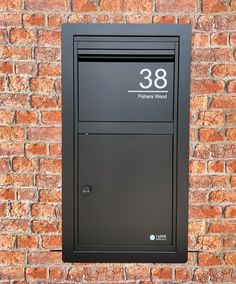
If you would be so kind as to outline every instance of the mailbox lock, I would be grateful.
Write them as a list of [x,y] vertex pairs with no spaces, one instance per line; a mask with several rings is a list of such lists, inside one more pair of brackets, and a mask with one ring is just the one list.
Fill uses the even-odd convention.
[[92,189],[89,185],[85,185],[82,187],[81,194],[84,196],[89,196],[91,194],[92,190]]

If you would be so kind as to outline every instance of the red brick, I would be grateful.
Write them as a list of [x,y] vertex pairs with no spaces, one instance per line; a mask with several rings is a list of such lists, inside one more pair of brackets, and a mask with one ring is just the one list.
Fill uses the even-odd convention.
[[234,236],[230,236],[225,238],[224,239],[224,246],[225,248],[229,248],[234,249],[236,246],[236,237]]
[[69,269],[68,274],[67,280],[72,281],[80,282],[83,278],[83,274],[84,272],[82,267],[73,267]]
[[205,111],[201,111],[198,116],[197,125],[203,125],[207,126],[216,125],[223,125],[224,121],[224,114],[223,112]]
[[212,72],[211,72],[213,76],[221,77],[223,78],[229,76],[236,76],[236,68],[235,64],[217,64],[212,67]]
[[208,101],[206,96],[198,96],[194,97],[191,97],[190,102],[190,109],[194,110],[195,109],[206,109],[207,107]]
[[28,27],[37,26],[45,26],[45,15],[41,14],[24,14],[23,17],[23,23],[25,27],[30,26]]
[[121,0],[114,1],[108,0],[101,0],[99,3],[100,9],[101,11],[108,12],[122,12],[122,7],[123,1]]
[[37,218],[44,217],[53,217],[54,215],[54,209],[55,209],[53,205],[48,204],[44,204],[38,203],[40,204],[33,204],[32,207],[32,216]]
[[40,201],[43,202],[61,202],[61,191],[59,190],[52,189],[48,190],[41,190],[40,193]]
[[211,44],[214,46],[223,46],[227,45],[227,37],[228,37],[227,33],[212,33],[211,36]]
[[189,214],[190,218],[204,218],[202,219],[211,218],[216,218],[221,216],[221,211],[222,211],[220,206],[193,206],[193,205],[189,207]]
[[24,128],[20,127],[12,126],[0,126],[0,140],[5,140],[9,142],[10,141],[23,140],[24,138]]
[[208,188],[221,187],[225,187],[229,185],[229,178],[226,176],[208,175],[210,176],[191,176],[189,181],[190,185],[190,187],[195,188]]
[[29,111],[16,111],[16,123],[21,124],[36,124],[38,120],[38,117],[37,112]]
[[236,264],[236,252],[228,252],[227,254],[226,252],[224,259],[226,264],[233,265],[235,266]]
[[61,66],[60,64],[48,63],[40,63],[38,68],[39,72],[38,70],[40,76],[60,76],[61,72]]
[[48,18],[48,25],[52,27],[61,27],[61,25],[65,22],[64,17],[63,15],[57,14],[52,14],[54,15],[49,15]]
[[212,98],[211,107],[211,108],[222,109],[236,109],[236,97],[230,96],[216,96]]
[[227,140],[234,141],[236,141],[236,128],[229,128],[226,133],[226,136]]
[[16,143],[10,144],[0,144],[0,154],[4,156],[4,155],[9,156],[23,154],[24,152],[23,144]]
[[27,30],[19,28],[20,29],[11,29],[10,34],[10,41],[11,43],[20,44],[32,44],[36,42],[36,35],[34,31],[32,30]]
[[191,87],[192,93],[199,94],[219,93],[223,93],[224,91],[224,82],[222,81],[204,80],[199,80],[197,81],[192,81]]
[[215,222],[211,224],[210,223],[209,229],[209,233],[236,233],[236,224],[235,222],[225,221],[217,221],[219,222]]
[[7,215],[7,203],[0,203],[0,217],[6,217]]
[[190,173],[199,174],[204,173],[206,169],[206,162],[204,161],[190,161],[189,169]]
[[224,217],[227,218],[236,218],[236,206],[227,206],[224,211]]
[[18,200],[27,200],[36,201],[37,199],[37,192],[35,188],[23,188],[18,190]]
[[209,161],[208,164],[208,171],[211,173],[220,173],[224,172],[224,161]]
[[26,47],[10,46],[0,46],[0,55],[2,59],[15,59],[24,60],[31,59],[32,55],[32,50],[30,47]]
[[14,112],[10,110],[0,109],[0,123],[6,124],[13,123],[14,117]]
[[4,44],[8,43],[8,39],[7,30],[5,29],[0,29],[0,41],[3,45]]
[[35,127],[36,128],[31,127],[33,128],[28,128],[28,132],[27,135],[29,140],[37,140],[52,141],[56,141],[61,140],[61,128],[47,127],[41,127],[43,128]]
[[32,186],[33,184],[33,177],[32,175],[20,174],[0,174],[0,185],[7,185],[24,186]]
[[57,227],[55,223],[50,223],[50,222],[46,220],[42,220],[38,221],[34,220],[36,221],[32,221],[32,231],[35,233],[41,234],[46,233],[53,233],[57,232]]
[[196,268],[194,272],[193,280],[197,282],[195,283],[209,283],[210,274],[210,270],[205,268],[205,269]]
[[59,11],[66,11],[67,9],[67,1],[61,0],[55,0],[51,1],[43,0],[25,0],[25,8],[26,10],[45,11],[54,11],[52,12]]
[[59,173],[60,173],[62,169],[61,166],[61,160],[55,159],[48,159],[44,158],[46,159],[40,159],[40,171],[42,172]]
[[15,77],[11,76],[13,77],[9,77],[9,87],[10,91],[18,92],[27,90],[28,86],[28,83],[27,78],[20,76],[13,76]]
[[54,88],[54,83],[53,79],[44,77],[34,77],[36,78],[32,78],[30,82],[30,87],[31,91],[40,92],[52,92]]
[[204,47],[209,45],[209,40],[208,36],[209,37],[207,33],[193,33],[192,38],[192,42],[193,46],[198,47]]
[[54,62],[59,60],[60,58],[60,50],[59,48],[43,47],[36,47],[35,50],[35,56],[36,60],[37,60],[53,61]]
[[91,282],[96,281],[94,282],[105,281],[110,281],[117,282],[123,280],[124,280],[124,268],[123,268],[118,265],[114,266],[110,266],[112,267],[107,266],[91,267],[85,267],[84,270],[84,275],[85,281]]
[[192,204],[197,204],[206,203],[207,199],[207,193],[206,191],[198,190],[200,191],[195,190],[194,191],[190,191],[189,194],[189,203]]
[[219,256],[213,253],[199,253],[198,258],[198,262],[200,266],[207,266],[218,265],[222,264],[222,261]]
[[0,3],[0,10],[4,10],[8,12],[10,11],[8,10],[20,10],[21,6],[21,1],[19,0],[2,0]]
[[24,235],[22,236],[17,236],[17,247],[20,248],[24,248],[22,249],[26,248],[30,249],[31,248],[37,248],[38,246],[38,238],[36,236]]
[[0,94],[0,102],[2,107],[10,107],[8,108],[16,107],[23,108],[27,106],[28,104],[27,100],[27,96],[24,94],[11,94],[7,93],[9,94]]
[[47,269],[45,268],[38,267],[35,267],[31,268],[26,268],[26,279],[46,279],[47,275]]
[[205,129],[203,128],[199,130],[199,140],[202,142],[212,142],[223,141],[224,139],[223,134],[221,132],[214,129]]
[[18,264],[23,264],[24,262],[25,255],[24,252],[14,251],[8,251],[4,250],[6,251],[0,251],[0,263],[3,264],[9,264],[13,265]]
[[153,23],[158,24],[174,24],[178,21],[177,20],[174,16],[163,15],[165,16],[154,16],[153,19]]
[[62,241],[62,240],[61,236],[46,236],[42,237],[42,247],[48,249],[61,249]]
[[209,64],[192,64],[191,69],[191,77],[194,78],[205,78],[209,76],[208,73],[209,75]]
[[[0,28],[2,25],[2,27],[19,26],[21,25],[21,15],[18,13],[0,13]],[[9,0],[5,0],[6,2]]]
[[232,61],[233,55],[232,50],[229,48],[214,48],[208,49],[195,48],[192,52],[192,58],[193,62],[197,62],[201,63],[203,62],[207,62],[211,63],[221,61],[225,62]]
[[6,78],[7,77],[3,76],[1,77],[0,78],[0,91],[5,91],[6,87]]
[[182,12],[180,13],[186,12],[190,13],[193,12],[197,12],[198,10],[198,4],[196,0],[189,1],[187,0],[180,1],[176,0],[171,1],[171,2],[163,0],[156,0],[156,10],[158,13],[163,12],[170,12],[168,13],[175,12]]
[[0,274],[0,279],[3,280],[17,280],[24,279],[24,268],[22,267],[1,267]]
[[207,236],[199,236],[197,239],[196,244],[194,248],[200,250],[217,249],[221,248],[222,242],[222,238],[219,236],[209,236],[205,235]]
[[1,234],[0,237],[0,248],[3,249],[10,249],[14,247],[15,245],[15,236],[10,235],[6,234]]
[[236,187],[236,176],[232,176],[230,183],[230,184],[232,187]]
[[0,73],[4,74],[8,74],[13,73],[13,66],[12,62],[0,62]]
[[210,193],[209,200],[213,202],[221,203],[224,202],[236,202],[236,191],[228,190],[216,190],[218,191],[213,191]]
[[156,267],[158,268],[153,268],[152,271],[152,279],[156,280],[161,279],[172,279],[172,269],[170,268],[160,268]]
[[232,11],[236,11],[236,0],[232,0],[230,3],[230,7]]
[[60,186],[61,181],[59,176],[44,174],[46,175],[37,175],[36,178],[36,185],[41,188],[55,188]]
[[227,171],[231,172],[232,173],[236,173],[236,160],[232,160],[234,161],[228,161],[227,164]]
[[29,222],[28,220],[16,219],[3,219],[2,221],[1,219],[0,227],[1,233],[10,233],[10,232],[15,234],[16,233],[21,233],[19,232],[25,233],[25,232],[30,230]]
[[152,1],[150,0],[133,0],[135,1],[129,0],[124,0],[123,5],[123,11],[126,12],[127,12],[146,13],[144,12],[149,13],[152,11]]
[[212,0],[210,1],[206,0],[202,0],[202,9],[203,13],[212,13],[223,12],[227,12],[228,8],[227,7],[227,3],[224,2],[220,0]]
[[227,91],[229,93],[236,93],[236,81],[230,81],[228,82]]
[[43,144],[26,144],[25,146],[25,150],[26,154],[35,155],[45,155],[47,151],[47,145]]
[[14,200],[16,196],[16,194],[15,190],[11,189],[0,189],[0,199],[3,200]]
[[64,268],[56,267],[54,267],[50,269],[49,279],[50,278],[52,280],[57,280],[62,281],[60,280],[65,280],[66,274],[66,272]]
[[150,268],[148,266],[144,265],[138,265],[134,266],[128,266],[126,269],[126,278],[129,280],[149,280],[150,278]]
[[42,123],[44,124],[53,125],[57,124],[61,124],[61,111],[53,111],[49,112],[42,112]]
[[19,74],[23,74],[36,75],[37,71],[37,67],[35,63],[33,62],[29,62],[29,61],[27,62],[16,62],[16,73]]
[[188,281],[190,282],[192,277],[191,274],[191,270],[187,268],[176,268],[175,271],[175,279],[178,281]]
[[234,46],[236,43],[236,33],[235,32],[231,32],[233,33],[230,33],[229,37],[230,45]]
[[45,95],[35,95],[31,97],[31,106],[34,108],[46,109],[49,108],[55,108],[59,106],[58,103],[58,101],[53,97],[51,98]]
[[18,172],[25,172],[36,171],[38,168],[37,161],[36,159],[32,159],[24,157],[17,157],[13,159],[12,163],[13,171]]
[[49,264],[57,264],[57,265],[62,263],[62,256],[61,252],[29,252],[28,255],[28,263],[31,264],[44,264],[42,265]]
[[226,120],[228,124],[236,124],[236,113],[234,112],[230,112],[226,114]]
[[97,9],[95,4],[94,1],[90,0],[72,0],[72,11],[76,13],[93,12],[97,11],[95,10]]
[[10,215],[13,217],[17,217],[19,218],[24,216],[25,218],[29,213],[29,209],[30,209],[28,204],[24,203],[16,202],[18,203],[13,203],[11,204]]
[[39,44],[44,45],[54,45],[54,46],[62,44],[61,43],[61,33],[60,31],[48,30],[40,30],[38,34],[38,40]]
[[60,144],[51,144],[49,150],[50,155],[57,156],[62,154],[62,145]]

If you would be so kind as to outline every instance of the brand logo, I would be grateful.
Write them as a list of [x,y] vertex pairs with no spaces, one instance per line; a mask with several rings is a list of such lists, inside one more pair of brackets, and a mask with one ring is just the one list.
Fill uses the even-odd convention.
[[150,240],[153,241],[166,241],[167,239],[167,235],[165,234],[151,234],[149,237]]

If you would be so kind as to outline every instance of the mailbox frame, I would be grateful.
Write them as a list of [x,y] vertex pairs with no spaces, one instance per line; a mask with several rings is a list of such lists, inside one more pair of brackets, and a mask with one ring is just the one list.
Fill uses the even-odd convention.
[[[66,24],[62,26],[62,91],[63,95],[62,99],[63,109],[62,132],[62,154],[63,158],[62,165],[63,172],[62,177],[62,226],[63,230],[62,239],[62,254],[64,262],[149,262],[153,263],[160,262],[170,262],[174,263],[187,261],[187,247],[188,237],[187,233],[188,225],[188,149],[189,145],[188,140],[189,134],[188,127],[189,115],[190,71],[191,49],[191,25],[166,25],[114,24],[110,25],[102,24]],[[178,75],[174,79],[178,87],[177,93],[178,97],[176,117],[177,125],[177,140],[173,142],[176,143],[176,191],[175,208],[176,212],[175,251],[147,251],[143,250],[137,251],[79,251],[75,243],[75,219],[76,195],[77,185],[75,175],[75,159],[77,159],[76,141],[77,137],[77,130],[80,126],[77,118],[78,112],[77,84],[78,52],[77,42],[80,37],[110,37],[128,37],[133,38],[138,37],[142,37],[145,44],[145,38],[150,37],[154,37],[162,42],[178,41]],[[127,123],[127,134],[132,129]],[[149,125],[150,129],[155,128],[154,123]],[[121,123],[115,124],[119,128]]]

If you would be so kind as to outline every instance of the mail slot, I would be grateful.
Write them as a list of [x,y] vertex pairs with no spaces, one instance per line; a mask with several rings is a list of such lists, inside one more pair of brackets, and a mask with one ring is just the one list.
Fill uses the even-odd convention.
[[188,182],[188,131],[191,29],[188,25],[76,25],[65,24],[62,31],[63,140],[63,261],[71,262],[185,262],[187,258]]

